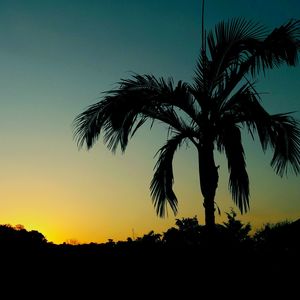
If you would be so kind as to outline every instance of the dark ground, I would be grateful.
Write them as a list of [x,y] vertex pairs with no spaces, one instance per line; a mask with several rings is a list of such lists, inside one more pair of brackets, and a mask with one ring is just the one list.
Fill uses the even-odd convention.
[[299,221],[264,228],[256,237],[249,237],[248,233],[238,237],[223,232],[212,239],[206,236],[200,224],[188,231],[182,228],[174,229],[171,235],[158,236],[152,232],[134,241],[130,240],[123,242],[99,244],[71,245],[65,244],[57,245],[47,242],[41,233],[18,230],[11,227],[0,226],[0,268],[0,299],[108,299],[215,299],[221,297],[225,299],[297,299],[300,289],[300,238]]

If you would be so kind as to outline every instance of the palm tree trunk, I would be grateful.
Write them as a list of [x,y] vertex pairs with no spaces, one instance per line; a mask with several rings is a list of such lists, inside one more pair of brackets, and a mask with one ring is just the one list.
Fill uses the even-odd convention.
[[215,229],[215,207],[214,203],[215,195],[218,184],[218,168],[215,164],[213,152],[213,143],[203,146],[199,146],[198,151],[199,170],[200,184],[201,191],[204,198],[203,205],[205,209],[205,224],[208,229]]

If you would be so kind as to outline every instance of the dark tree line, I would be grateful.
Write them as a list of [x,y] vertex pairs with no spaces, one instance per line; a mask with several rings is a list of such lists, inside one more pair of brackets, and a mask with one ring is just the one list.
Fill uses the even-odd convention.
[[59,245],[48,242],[45,236],[36,230],[28,231],[21,225],[14,226],[8,225],[0,225],[0,246],[1,251],[19,249],[35,251],[53,248],[72,253],[77,251],[79,252],[91,249],[91,251],[96,248],[104,252],[114,251],[116,249],[128,249],[132,247],[151,248],[161,248],[165,247],[184,248],[200,248],[198,249],[210,248],[215,242],[224,248],[233,249],[242,247],[258,251],[278,251],[293,252],[300,249],[300,219],[293,221],[285,221],[272,224],[268,223],[251,235],[251,227],[250,223],[245,224],[238,220],[236,212],[232,210],[227,213],[227,220],[221,224],[217,224],[217,229],[213,236],[204,225],[200,225],[196,216],[191,218],[176,219],[175,226],[162,233],[156,233],[152,230],[142,236],[135,239],[128,237],[126,241],[114,241],[110,239],[105,243],[95,243],[85,244],[65,242]]
[[[217,225],[213,236],[206,226],[199,224],[196,217],[177,219],[175,226],[160,234],[153,231],[135,239],[129,237],[124,241],[109,240],[105,243],[76,244],[64,243],[59,245],[48,242],[42,233],[35,231],[28,231],[22,226],[0,225],[0,252],[1,276],[11,284],[11,278],[18,277],[19,282],[26,282],[27,293],[36,293],[31,284],[43,287],[56,298],[57,293],[67,292],[68,296],[77,296],[77,290],[85,291],[85,299],[89,299],[100,293],[119,295],[132,295],[131,285],[139,287],[145,294],[141,295],[142,300],[146,295],[157,296],[157,285],[160,286],[160,297],[174,297],[183,292],[187,298],[210,292],[211,279],[215,285],[222,288],[214,290],[213,294],[220,293],[231,287],[238,298],[237,288],[245,289],[254,296],[263,293],[268,296],[283,292],[287,295],[293,293],[297,285],[297,273],[300,267],[300,220],[265,225],[254,233],[250,235],[251,225],[239,221],[235,212],[231,211],[227,215],[226,222]],[[19,293],[20,289],[11,289],[9,293]],[[3,279],[0,283],[1,287],[5,287]],[[111,289],[112,284],[116,289]]]

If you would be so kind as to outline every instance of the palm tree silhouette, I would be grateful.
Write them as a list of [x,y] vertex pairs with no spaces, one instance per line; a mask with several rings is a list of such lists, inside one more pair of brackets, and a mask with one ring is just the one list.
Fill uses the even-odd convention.
[[249,209],[249,181],[246,169],[245,157],[241,137],[241,129],[246,128],[252,137],[257,134],[263,150],[270,148],[273,152],[271,164],[277,174],[283,176],[290,168],[297,175],[300,170],[300,131],[298,122],[288,113],[283,113],[272,115],[267,112],[260,103],[260,96],[255,87],[255,79],[259,73],[286,64],[290,66],[296,66],[300,44],[300,20],[291,20],[270,32],[257,23],[239,17],[226,22],[220,22],[205,38],[196,67],[193,84],[180,81],[175,85],[172,79],[157,78],[152,75],[143,75],[135,74],[129,79],[121,79],[118,89],[107,91],[103,100],[90,106],[74,119],[74,136],[80,149],[85,144],[89,150],[95,143],[103,131],[105,145],[114,153],[119,145],[123,153],[129,140],[147,120],[159,121],[168,125],[169,133],[167,141],[158,151],[158,158],[150,188],[152,199],[158,215],[164,217],[168,204],[176,215],[178,201],[173,190],[173,173],[172,162],[175,151],[185,142],[193,144],[197,148],[201,191],[204,199],[205,221],[207,228],[215,228],[215,195],[219,178],[214,158],[214,150],[225,153],[228,162],[229,180],[229,187],[233,200],[243,214]]

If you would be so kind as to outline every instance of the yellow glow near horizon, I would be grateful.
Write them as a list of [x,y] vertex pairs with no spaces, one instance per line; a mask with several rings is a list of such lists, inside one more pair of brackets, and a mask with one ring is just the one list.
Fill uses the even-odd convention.
[[[47,147],[38,149],[44,155],[36,156],[34,161],[26,155],[20,157],[16,156],[13,163],[3,163],[2,170],[0,196],[1,202],[0,219],[2,224],[23,224],[27,230],[37,230],[46,236],[48,241],[59,244],[71,240],[76,240],[81,243],[98,242],[105,242],[109,239],[124,240],[132,235],[141,236],[152,230],[161,233],[174,226],[176,218],[197,216],[200,224],[204,224],[204,213],[197,174],[197,158],[193,149],[182,149],[175,154],[174,165],[175,191],[179,200],[178,215],[174,217],[170,210],[168,218],[162,219],[157,217],[151,201],[149,187],[155,162],[153,155],[163,140],[155,131],[150,133],[146,144],[142,139],[143,131],[129,147],[127,153],[112,155],[101,143],[89,152],[77,150],[75,146],[66,144],[62,139],[58,143],[64,147],[49,151]],[[250,212],[242,216],[238,213],[238,218],[246,222],[250,222],[253,227],[260,227],[263,223],[280,221],[299,218],[299,202],[300,194],[298,186],[299,178],[292,176],[287,180],[276,176],[257,147],[246,154],[249,167],[251,197]],[[216,202],[222,212],[221,216],[216,215],[216,220],[220,223],[226,220],[225,212],[229,212],[231,206],[238,212],[231,199],[227,186],[228,182],[227,166],[223,156],[216,155],[216,160],[220,167],[220,179],[216,197]],[[49,161],[42,158],[52,157]],[[260,157],[264,164],[259,161]]]

